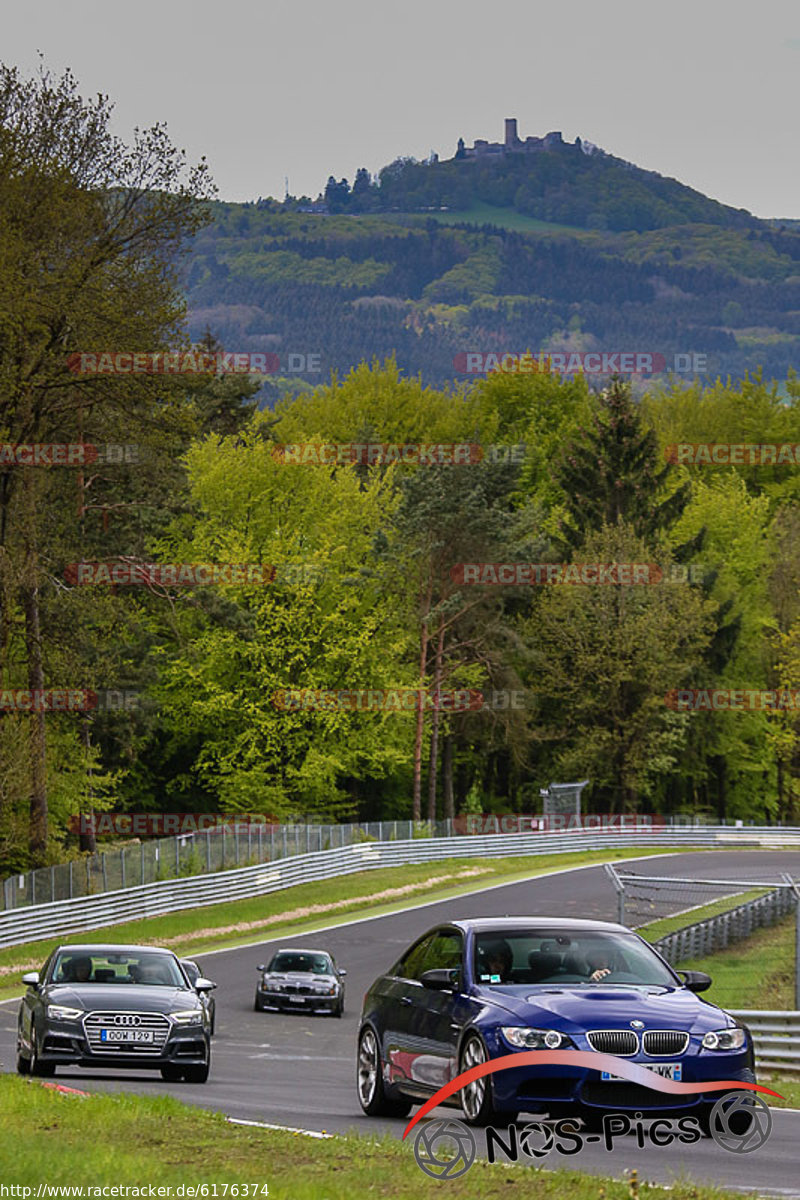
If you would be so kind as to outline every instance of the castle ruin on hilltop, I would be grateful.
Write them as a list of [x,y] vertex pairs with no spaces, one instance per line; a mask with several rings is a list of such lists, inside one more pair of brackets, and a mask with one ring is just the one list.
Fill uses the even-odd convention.
[[[523,141],[517,134],[517,118],[506,118],[505,123],[505,137],[502,143],[490,142],[484,139],[475,139],[473,147],[466,147],[463,138],[459,138],[454,160],[468,160],[512,153],[530,153],[553,149],[566,144],[560,131],[549,132],[543,137],[528,137]],[[575,144],[579,149],[583,149],[580,137],[575,139]]]

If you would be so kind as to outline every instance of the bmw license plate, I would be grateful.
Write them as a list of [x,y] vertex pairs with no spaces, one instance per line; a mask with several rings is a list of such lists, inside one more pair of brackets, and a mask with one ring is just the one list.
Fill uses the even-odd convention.
[[289,996],[288,998],[291,1003],[300,1004],[304,1004],[306,1001],[306,997],[302,996]]
[[[646,1069],[651,1071],[665,1078],[680,1082],[682,1079],[682,1063],[660,1063],[658,1064],[635,1064],[641,1066],[646,1066]],[[600,1076],[603,1081],[624,1081],[622,1077],[603,1071]]]
[[110,1029],[102,1028],[100,1041],[106,1043],[112,1042],[121,1043],[152,1043],[154,1036],[153,1030],[125,1029]]

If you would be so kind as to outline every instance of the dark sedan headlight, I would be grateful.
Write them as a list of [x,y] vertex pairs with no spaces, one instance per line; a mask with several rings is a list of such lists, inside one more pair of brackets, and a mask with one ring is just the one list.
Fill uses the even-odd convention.
[[282,990],[283,985],[279,983],[270,981],[266,979],[262,979],[261,986],[261,990],[269,992],[277,992]]
[[81,1009],[57,1004],[47,1004],[47,1014],[48,1018],[55,1020],[76,1021],[82,1018],[85,1010]]
[[728,1051],[743,1049],[746,1044],[747,1038],[745,1029],[740,1027],[733,1027],[709,1032],[705,1034],[702,1040],[702,1047],[709,1050]]
[[509,1044],[520,1049],[554,1049],[572,1045],[570,1038],[558,1030],[511,1026],[501,1028],[502,1035]]
[[203,1009],[192,1009],[178,1010],[170,1013],[171,1018],[179,1025],[201,1024],[203,1019]]

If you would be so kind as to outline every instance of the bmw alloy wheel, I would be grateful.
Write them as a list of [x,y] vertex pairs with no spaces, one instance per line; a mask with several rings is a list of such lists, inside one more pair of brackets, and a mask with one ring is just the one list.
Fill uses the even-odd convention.
[[[465,1085],[461,1090],[461,1102],[465,1121],[469,1124],[481,1126],[488,1124],[496,1115],[491,1097],[490,1086],[484,1076]],[[488,1062],[488,1055],[483,1042],[477,1035],[471,1035],[464,1044],[460,1056],[459,1074]]]

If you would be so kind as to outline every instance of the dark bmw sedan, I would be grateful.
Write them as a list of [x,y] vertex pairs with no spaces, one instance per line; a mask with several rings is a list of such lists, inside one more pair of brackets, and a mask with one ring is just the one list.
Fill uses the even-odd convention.
[[[368,990],[362,1011],[357,1052],[357,1085],[360,1104],[368,1115],[403,1115],[467,1069],[516,1052],[543,1050],[583,1050],[616,1055],[675,1081],[695,1083],[729,1080],[755,1082],[753,1044],[748,1030],[727,1013],[696,995],[712,981],[700,972],[675,972],[642,938],[622,925],[586,920],[530,917],[462,920],[438,927],[418,939]],[[596,1125],[605,1112],[641,1111],[650,1115],[695,1114],[703,1124],[718,1093],[669,1095],[585,1066],[545,1064],[502,1070],[475,1080],[457,1093],[467,1123],[488,1125],[498,1114],[510,1118],[519,1111],[582,1116],[587,1125]]]
[[261,974],[255,991],[254,1008],[257,1012],[267,1009],[321,1011],[339,1017],[343,1016],[345,992],[344,978],[346,971],[338,967],[329,952],[318,950],[281,948],[277,951],[267,965],[261,964],[256,968]]
[[19,1007],[17,1034],[17,1072],[51,1077],[58,1067],[159,1069],[163,1079],[205,1083],[210,1070],[210,1032],[207,1011],[198,993],[216,986],[201,977],[191,985],[172,951],[150,947],[115,945],[65,945],[54,950],[40,971],[22,976],[28,989]]

